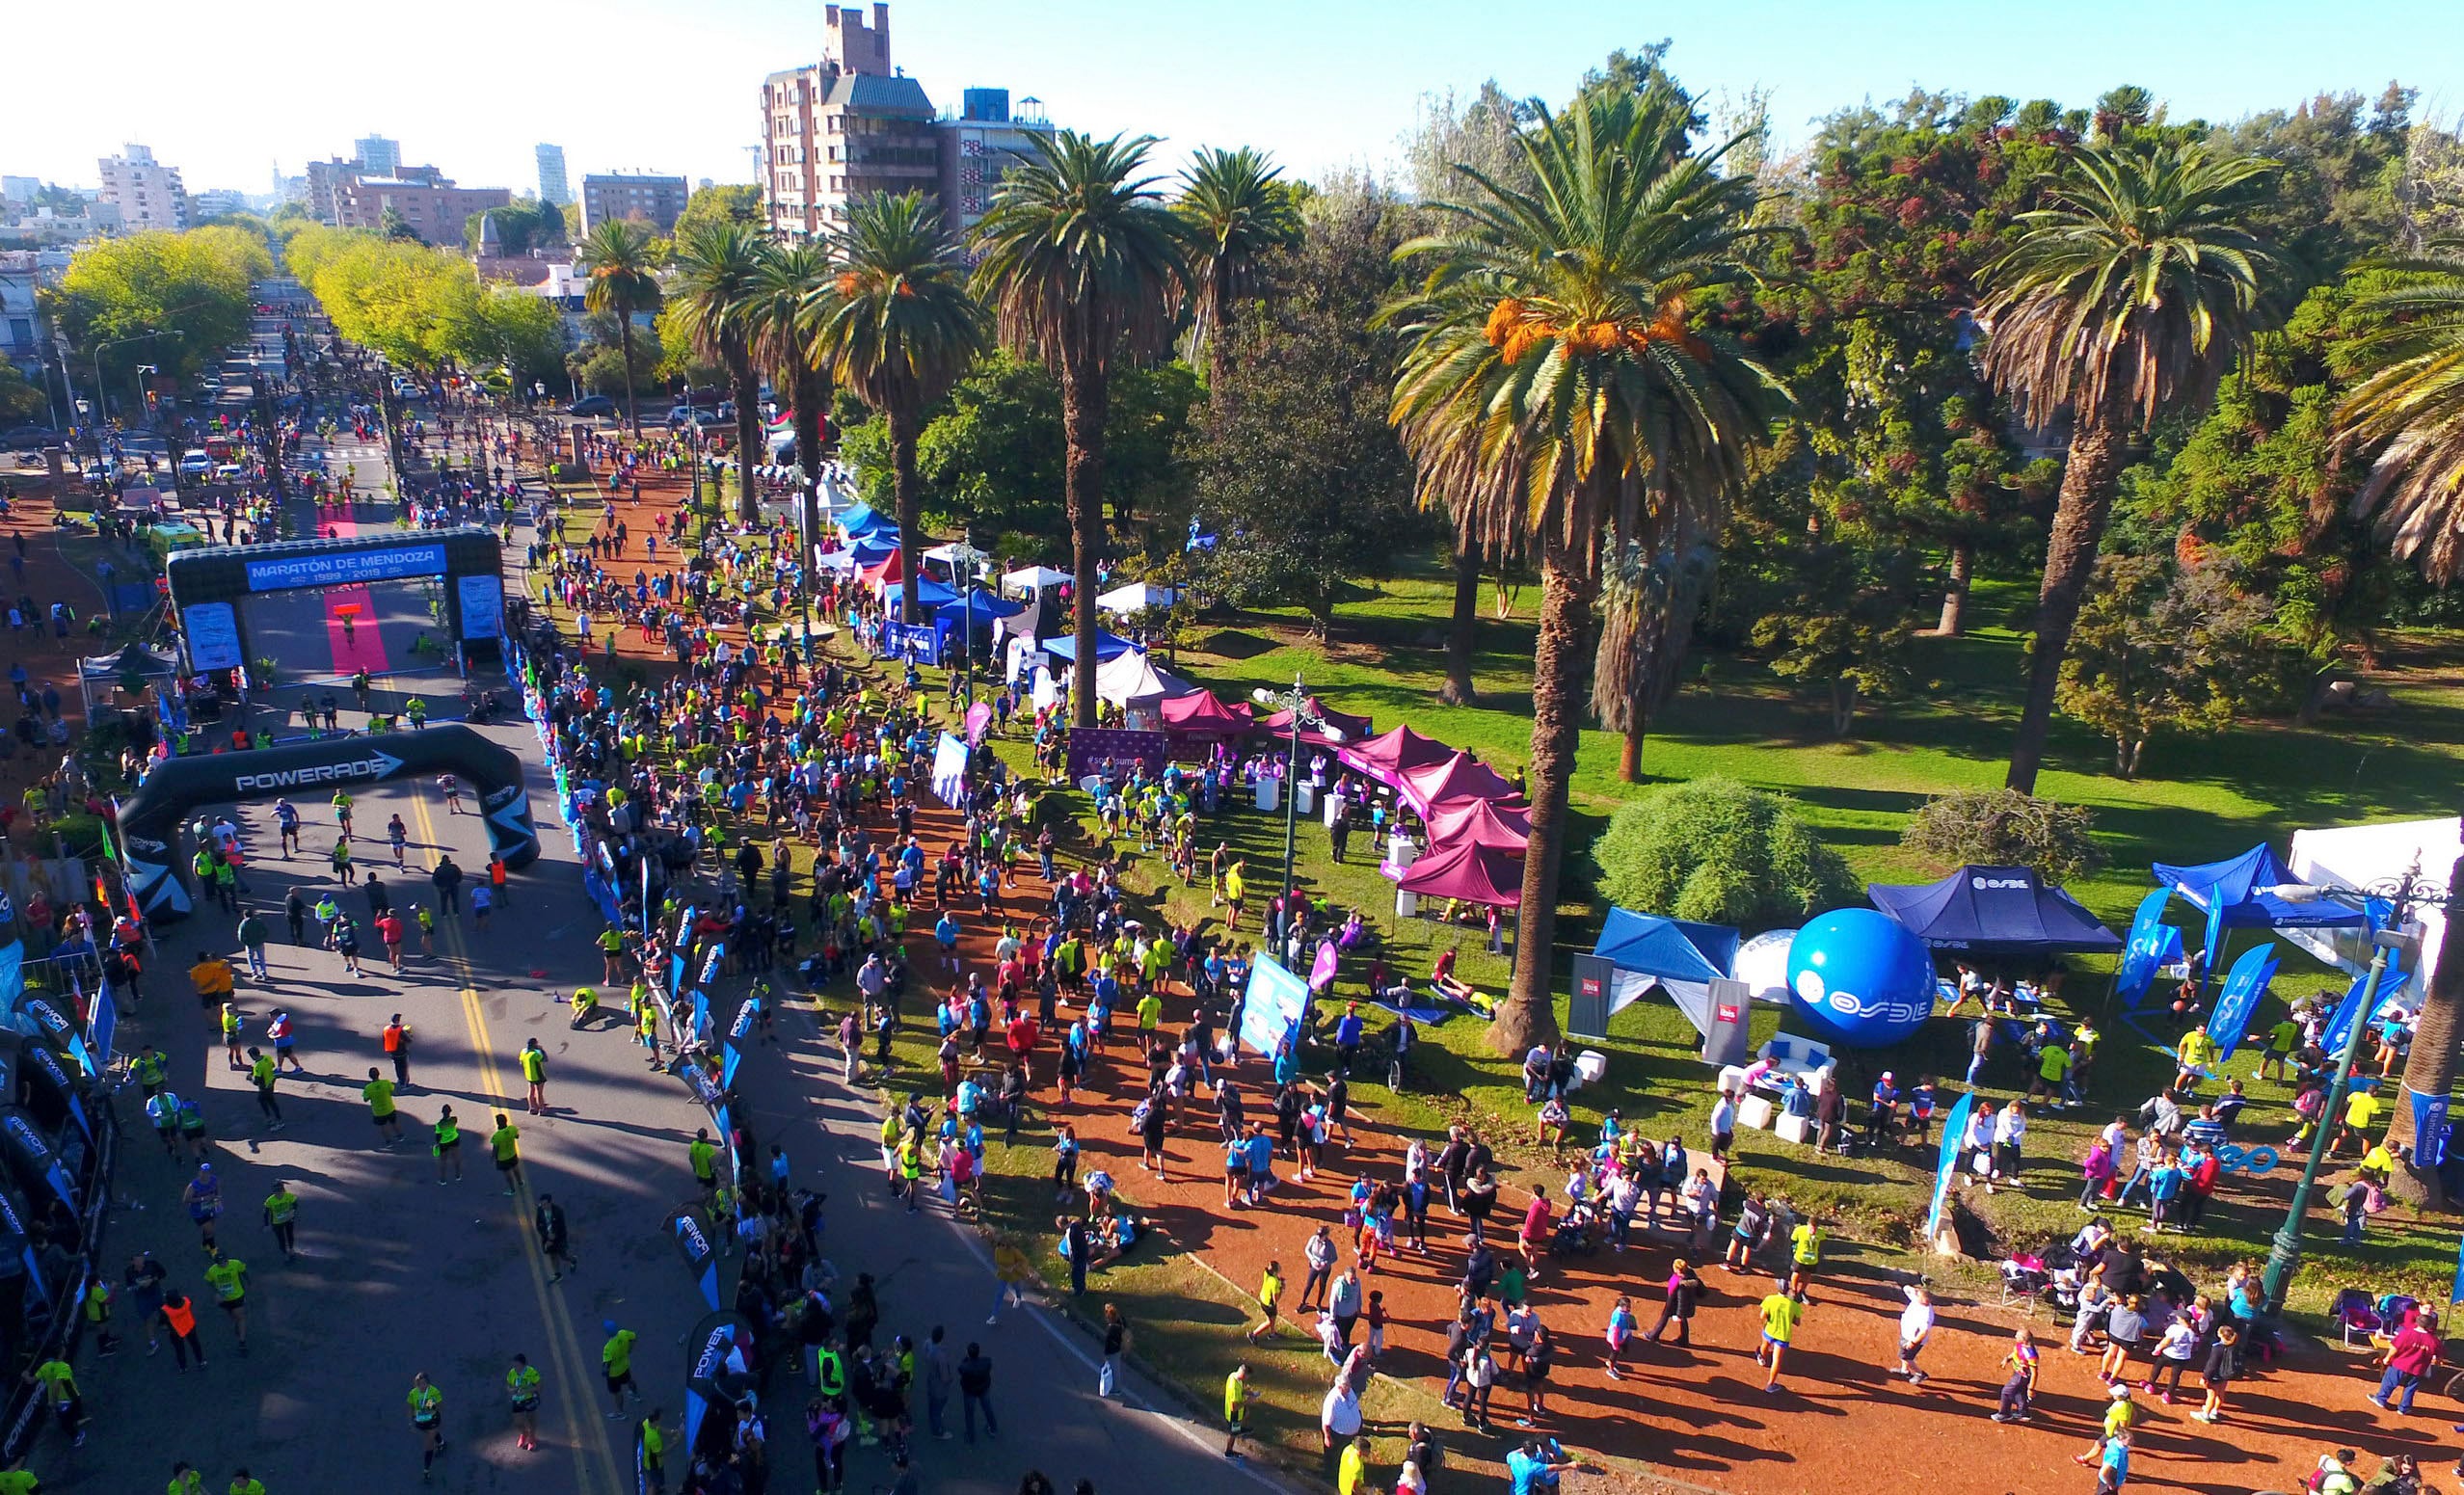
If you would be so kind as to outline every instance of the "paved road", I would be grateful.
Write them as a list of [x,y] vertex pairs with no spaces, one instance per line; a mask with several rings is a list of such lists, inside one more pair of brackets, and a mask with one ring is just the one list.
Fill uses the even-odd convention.
[[[483,929],[446,919],[435,952],[389,975],[378,956],[355,978],[328,952],[276,945],[270,981],[241,985],[253,1044],[277,1006],[291,1011],[308,1076],[281,1081],[282,1131],[263,1127],[244,1076],[228,1069],[179,973],[199,948],[231,948],[229,918],[208,913],[166,931],[149,999],[123,1031],[171,1054],[174,1088],[203,1092],[228,1207],[220,1240],[252,1268],[249,1358],[217,1315],[202,1326],[211,1368],[180,1373],[126,1321],[121,1354],[79,1366],[96,1433],[82,1450],[46,1434],[32,1461],[49,1487],[117,1491],[158,1488],[174,1457],[192,1461],[219,1490],[243,1462],[276,1494],[409,1489],[419,1484],[418,1452],[403,1403],[411,1373],[423,1370],[446,1391],[448,1442],[437,1486],[474,1493],[515,1479],[537,1495],[610,1495],[630,1487],[629,1425],[612,1419],[596,1369],[603,1319],[639,1331],[638,1378],[673,1427],[681,1407],[684,1336],[701,1307],[659,1226],[691,1188],[683,1149],[701,1116],[676,1081],[650,1073],[619,1030],[570,1031],[561,999],[600,965],[571,847],[551,830],[547,857],[516,881],[514,906]],[[801,1179],[829,1193],[824,1248],[844,1275],[871,1270],[883,1283],[883,1338],[946,1323],[953,1346],[979,1339],[993,1359],[1004,1442],[918,1441],[924,1489],[984,1495],[1010,1490],[1028,1466],[1109,1491],[1245,1488],[1272,1482],[1220,1457],[1214,1435],[1150,1408],[1159,1399],[1133,1377],[1121,1402],[1098,1402],[1091,1343],[1037,1306],[986,1322],[995,1282],[976,1239],[935,1212],[912,1216],[884,1198],[872,1164],[870,1098],[836,1083],[809,1012],[791,1011],[779,1024],[782,1048],[751,1056],[739,1081],[760,1135],[784,1142]],[[421,873],[442,848],[468,868],[485,865],[476,817],[451,815],[429,786],[395,786],[358,798],[359,853],[401,904],[433,896]],[[183,1288],[203,1293],[199,1237],[176,1205],[191,1167],[166,1158],[139,1123],[121,1179],[108,1251],[154,1250]],[[297,880],[315,893],[335,830],[324,804],[303,801],[309,859],[284,864],[274,849],[270,806],[242,807],[254,894],[281,938],[281,897]],[[388,1014],[399,1011],[416,1035],[405,1144],[382,1149],[360,1094]],[[517,1452],[507,1426],[500,1377],[517,1350],[546,1374],[540,1452]],[[537,1190],[551,1190],[570,1214],[582,1268],[553,1284],[530,1243],[527,1217]],[[256,1215],[277,1178],[301,1195],[301,1262],[285,1267]],[[801,1386],[773,1390],[773,1466],[802,1488]],[[424,1141],[427,1125],[448,1104],[466,1126],[467,1177],[440,1188]],[[484,1136],[500,1108],[521,1126],[525,1185],[509,1198],[488,1163]],[[549,1117],[522,1114],[516,1052],[534,1035],[549,1055]],[[398,810],[411,829],[413,874],[393,876],[380,828]],[[864,1490],[892,1478],[877,1452],[850,1460],[850,1488]],[[517,726],[491,734],[535,758],[535,738]],[[381,478],[378,453],[352,453],[362,484]],[[552,828],[553,807],[535,792],[534,814]]]

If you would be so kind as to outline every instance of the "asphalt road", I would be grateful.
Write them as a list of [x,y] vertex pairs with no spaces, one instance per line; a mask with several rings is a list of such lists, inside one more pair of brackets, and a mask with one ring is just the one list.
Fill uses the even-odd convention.
[[[147,1002],[123,1027],[125,1044],[156,1043],[171,1056],[174,1088],[203,1093],[228,1208],[219,1240],[251,1268],[248,1358],[219,1313],[200,1310],[210,1368],[180,1373],[122,1313],[121,1354],[78,1365],[94,1434],[81,1450],[47,1432],[31,1459],[49,1489],[157,1489],[176,1457],[197,1465],[219,1491],[243,1463],[274,1494],[422,1488],[405,1398],[415,1370],[444,1389],[448,1444],[434,1487],[482,1493],[513,1480],[538,1495],[613,1495],[631,1486],[629,1423],[614,1420],[596,1367],[603,1319],[639,1332],[635,1375],[674,1433],[682,1404],[686,1332],[703,1311],[661,1224],[693,1191],[684,1147],[702,1116],[679,1081],[649,1070],[613,1017],[573,1032],[563,1000],[601,966],[590,940],[600,931],[539,773],[532,804],[549,847],[488,927],[442,918],[434,955],[412,953],[399,976],[373,950],[356,978],[330,952],[283,945],[282,896],[295,882],[319,893],[335,829],[326,804],[302,800],[307,856],[281,861],[265,801],[235,810],[249,841],[252,895],[276,932],[269,981],[240,984],[252,1045],[276,1008],[290,1011],[308,1074],[281,1080],[281,1131],[263,1123],[244,1074],[229,1070],[182,973],[198,948],[235,951],[230,917],[210,911],[164,931]],[[759,1135],[785,1145],[799,1179],[828,1193],[824,1251],[845,1279],[869,1270],[881,1282],[882,1340],[945,1324],[954,1350],[979,1340],[996,1364],[992,1400],[1006,1435],[975,1444],[917,1437],[923,1489],[975,1495],[1010,1491],[1028,1467],[1106,1491],[1275,1486],[1270,1477],[1221,1458],[1219,1435],[1184,1420],[1136,1375],[1111,1403],[1097,1399],[1094,1344],[1038,1305],[989,1315],[996,1286],[983,1246],[937,1209],[912,1215],[884,1196],[874,1161],[872,1097],[842,1086],[809,1008],[780,1018],[780,1047],[749,1056],[738,1081]],[[357,797],[358,856],[401,905],[433,900],[425,873],[442,848],[468,869],[485,866],[477,818],[450,814],[430,785],[394,785]],[[179,1286],[207,1299],[199,1237],[177,1203],[194,1166],[168,1159],[146,1132],[133,1088],[118,1102],[136,1132],[118,1181],[108,1256],[154,1250]],[[415,1035],[402,1145],[384,1149],[359,1094],[394,1011]],[[774,1489],[804,1488],[803,1386],[782,1382],[769,1409]],[[568,1210],[581,1268],[552,1284],[530,1238],[529,1209],[545,1189]],[[516,1450],[501,1376],[517,1351],[545,1373],[539,1452]],[[300,1262],[285,1266],[259,1218],[259,1203],[281,1178],[300,1196]],[[428,1125],[449,1104],[465,1127],[465,1177],[441,1187],[425,1140]],[[489,1161],[485,1138],[501,1109],[521,1128],[524,1184],[508,1197]],[[517,1052],[535,1035],[549,1056],[547,1118],[523,1113]],[[849,1489],[883,1487],[894,1476],[880,1453],[850,1457]],[[410,872],[394,874],[382,827],[397,810],[410,829]],[[536,738],[520,725],[490,731],[537,763]],[[362,453],[358,480],[376,482],[375,454]]]

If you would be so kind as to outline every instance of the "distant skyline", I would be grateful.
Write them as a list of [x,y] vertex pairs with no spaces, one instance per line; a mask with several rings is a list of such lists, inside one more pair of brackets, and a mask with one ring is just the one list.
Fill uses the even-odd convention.
[[[1391,170],[1428,94],[1470,92],[1492,76],[1510,93],[1559,101],[1612,50],[1671,39],[1670,65],[1687,86],[1717,99],[1768,89],[1775,132],[1783,146],[1806,140],[1812,120],[1841,106],[1896,100],[1912,89],[2050,98],[2079,108],[2121,82],[2145,86],[2180,116],[2226,120],[2340,91],[2373,97],[2393,79],[2421,91],[2423,112],[2451,117],[2464,99],[2464,6],[2405,0],[2332,13],[2281,0],[2179,0],[2137,8],[2120,32],[2071,9],[1791,0],[1686,13],[1605,0],[1564,0],[1540,13],[1460,0],[1259,0],[1244,4],[1090,0],[1063,9],[1020,7],[1014,0],[893,0],[893,58],[946,108],[971,86],[1039,97],[1055,123],[1098,134],[1153,133],[1167,174],[1197,146],[1258,145],[1302,178],[1344,168]],[[535,142],[562,142],[573,175],[638,169],[727,181],[752,180],[762,76],[818,57],[820,0],[603,0],[580,13],[521,12],[473,0],[439,0],[415,10],[343,9],[299,0],[123,0],[102,12],[34,3],[11,20],[12,52],[40,64],[18,69],[0,137],[0,172],[90,187],[97,160],[135,141],[180,170],[189,188],[266,192],[275,163],[291,175],[372,134],[399,140],[405,163],[434,164],[465,185],[536,190]]]

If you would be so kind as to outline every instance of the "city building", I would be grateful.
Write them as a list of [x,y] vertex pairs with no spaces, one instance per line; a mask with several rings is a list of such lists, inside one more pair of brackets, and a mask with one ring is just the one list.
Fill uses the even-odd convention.
[[955,117],[944,117],[936,126],[940,137],[939,192],[948,228],[958,235],[972,229],[983,217],[1002,179],[1013,167],[1040,159],[1054,132],[1038,99],[1023,97],[1014,116],[1006,89],[970,88],[962,92],[962,108]]
[[157,163],[148,147],[131,143],[121,156],[100,158],[101,200],[118,207],[125,226],[132,230],[185,228],[191,221],[188,199],[177,170]]
[[43,324],[37,306],[37,289],[49,279],[42,274],[41,256],[35,251],[0,251],[0,357],[16,365],[32,380],[44,383],[40,368],[44,353],[42,334]]
[[560,146],[542,143],[535,147],[539,198],[559,207],[571,206],[573,201],[564,150]]
[[388,207],[426,243],[459,249],[465,242],[465,222],[470,216],[511,203],[511,192],[504,188],[461,188],[430,168],[415,168],[422,176],[378,176],[347,174],[335,184],[336,226],[346,228],[379,229]]
[[305,202],[310,214],[320,222],[330,226],[336,223],[338,215],[337,200],[339,184],[353,171],[350,164],[337,157],[325,161],[311,161],[307,164],[304,174]]
[[0,202],[24,205],[31,204],[41,190],[41,183],[39,177],[11,175],[0,175]]
[[120,232],[123,226],[117,206],[95,201],[84,203],[85,214],[63,216],[55,207],[45,206],[30,213],[13,207],[8,214],[0,214],[7,222],[0,235],[13,240],[29,241],[40,247],[72,245]]
[[243,194],[234,189],[210,189],[191,195],[191,222],[201,222],[207,219],[237,213],[246,209],[248,203]]
[[770,227],[781,235],[801,237],[827,231],[845,220],[847,203],[874,193],[918,190],[937,196],[941,182],[940,148],[933,108],[921,85],[893,68],[887,4],[874,4],[870,24],[856,6],[825,6],[823,54],[819,63],[770,74],[763,82],[761,183]]
[[588,232],[603,221],[639,219],[662,234],[670,231],[685,206],[690,192],[685,176],[640,174],[594,174],[583,176],[581,186],[582,232]]
[[378,135],[373,135],[355,141],[355,159],[357,168],[364,174],[377,177],[391,177],[401,175],[402,163],[399,142]]

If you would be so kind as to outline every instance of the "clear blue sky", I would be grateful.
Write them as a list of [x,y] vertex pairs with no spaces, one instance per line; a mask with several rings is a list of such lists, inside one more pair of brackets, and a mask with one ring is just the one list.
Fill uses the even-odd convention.
[[[943,105],[972,85],[1040,97],[1056,122],[1102,133],[1134,129],[1165,137],[1167,165],[1197,145],[1261,145],[1304,175],[1345,165],[1387,166],[1425,93],[1496,78],[1513,93],[1559,99],[1610,49],[1672,38],[1671,64],[1688,86],[1716,94],[1768,87],[1781,137],[1802,139],[1808,120],[1843,104],[1898,97],[1911,87],[2087,102],[2115,82],[2145,85],[2181,114],[2221,119],[2295,103],[2318,90],[2375,92],[2399,77],[2443,116],[2464,103],[2464,4],[2413,0],[2337,8],[2265,0],[2145,0],[2137,5],[2004,6],[1797,0],[1685,9],[1591,0],[1529,6],[1450,0],[899,0],[892,7],[894,57]],[[295,174],[308,157],[349,153],[353,137],[383,132],[469,185],[532,186],[534,142],[562,143],[573,174],[637,167],[748,180],[762,74],[817,57],[822,7],[811,0],[596,0],[542,5],[472,0],[338,6],[328,0],[117,0],[103,5],[27,0],[8,23],[12,92],[0,100],[0,171],[92,185],[96,158],[134,139],[182,170],[189,187],[265,191],[274,160]]]

